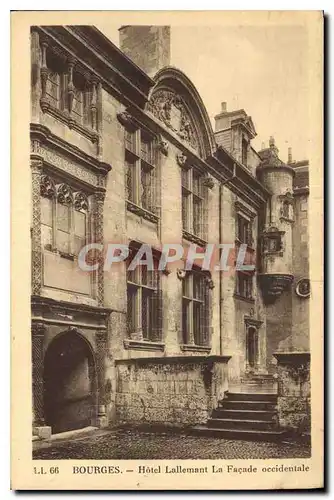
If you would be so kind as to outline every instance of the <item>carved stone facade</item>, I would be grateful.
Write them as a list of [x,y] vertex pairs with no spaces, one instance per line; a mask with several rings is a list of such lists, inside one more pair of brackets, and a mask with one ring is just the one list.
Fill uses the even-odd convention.
[[[182,71],[169,67],[159,68],[153,79],[137,67],[95,28],[83,26],[51,26],[32,28],[32,59],[36,76],[32,81],[31,165],[32,195],[31,247],[32,251],[32,336],[34,432],[41,436],[45,427],[57,432],[93,425],[105,426],[121,422],[167,422],[172,425],[203,423],[229,386],[257,377],[266,376],[271,383],[277,367],[275,351],[307,350],[308,335],[306,313],[310,290],[307,264],[307,231],[300,231],[300,219],[307,228],[307,185],[297,185],[298,169],[283,162],[272,139],[268,148],[256,153],[250,145],[256,133],[252,119],[243,111],[220,114],[216,121],[231,128],[213,132],[206,109],[195,87]],[[143,243],[153,248],[154,259],[158,260],[163,244],[180,244],[187,253],[193,244],[202,254],[210,244],[230,243],[238,249],[246,244],[246,258],[257,264],[254,273],[200,271],[197,266],[188,273],[183,260],[156,274],[149,284],[144,274],[133,276],[127,262],[114,263],[110,270],[104,269],[105,245],[111,243],[138,248]],[[104,246],[103,251],[94,249],[86,257],[86,264],[97,266],[89,273],[79,267],[79,252],[88,242]],[[63,393],[53,367],[73,366],[74,375],[66,377],[66,370],[59,370]],[[294,245],[305,254],[305,266],[297,266]],[[306,325],[301,339],[295,330],[302,319]],[[234,269],[237,257],[231,254],[229,262]],[[60,397],[55,403],[50,395],[54,393]],[[293,317],[292,302],[299,312]],[[56,89],[62,86],[61,98]]]
[[173,92],[166,89],[167,90],[159,90],[153,93],[148,103],[147,108],[150,112],[167,126],[171,130],[176,133],[179,137],[197,151],[199,150],[199,146],[193,121],[189,112],[184,102],[181,97]]

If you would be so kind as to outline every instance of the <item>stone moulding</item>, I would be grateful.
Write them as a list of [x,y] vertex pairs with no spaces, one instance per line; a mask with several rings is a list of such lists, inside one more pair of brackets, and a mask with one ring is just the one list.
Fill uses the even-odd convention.
[[111,165],[100,161],[96,158],[85,153],[80,149],[54,134],[46,127],[42,125],[34,123],[30,123],[31,150],[31,156],[35,156],[43,160],[43,147],[47,147],[48,151],[50,149],[54,154],[59,153],[63,156],[74,161],[76,163],[83,165],[97,175],[106,176],[112,168]]
[[273,355],[277,360],[280,364],[292,365],[303,364],[309,362],[311,358],[311,353],[307,351],[293,351],[289,352],[277,352],[273,353]]
[[137,340],[125,339],[124,342],[124,348],[127,349],[132,349],[146,351],[164,351],[165,347],[165,344],[161,342],[156,342],[141,340]]
[[152,79],[129,59],[118,49],[94,26],[41,26],[32,28],[37,31],[43,39],[47,40],[53,48],[64,54],[65,58],[70,54],[75,56],[78,65],[99,79],[110,93],[115,93],[120,96],[128,102],[128,104],[135,103],[143,108],[147,101],[149,92],[154,83]]
[[301,436],[309,437],[311,428],[311,409],[310,364],[310,352],[304,351],[295,351],[285,352],[281,351],[273,354],[277,361],[278,398],[277,404],[279,423],[280,427],[286,431],[289,435],[298,439]]
[[283,292],[289,288],[293,282],[294,276],[289,274],[259,274],[258,276],[262,293],[264,300],[267,304],[273,303],[277,298],[281,296]]
[[61,122],[68,126],[68,128],[76,131],[87,138],[94,144],[98,144],[100,139],[98,132],[88,127],[83,125],[76,120],[67,112],[58,109],[53,106],[48,102],[43,101],[45,102],[41,102],[41,108],[43,112],[49,114]]
[[200,345],[192,344],[181,344],[180,347],[181,351],[198,352],[209,353],[211,350],[211,346]]
[[[199,149],[198,139],[194,124],[186,105],[182,98],[171,90],[167,89],[159,89],[154,91],[148,103],[147,108],[152,114],[165,124],[166,127],[170,128],[183,140],[191,145],[195,150]],[[180,115],[173,119],[173,110],[177,110]]]
[[114,364],[135,364],[139,365],[156,364],[177,364],[181,363],[186,364],[195,364],[204,363],[208,364],[221,363],[228,363],[232,356],[218,355],[199,355],[189,356],[179,355],[181,356],[159,357],[120,359],[116,359]]
[[31,295],[32,321],[39,319],[48,322],[56,321],[56,318],[62,318],[64,323],[73,324],[83,317],[91,317],[91,323],[87,324],[93,328],[104,328],[112,311],[112,309],[100,307],[96,305],[90,305],[79,303],[70,302],[43,297]]
[[236,201],[234,205],[235,205],[235,208],[236,212],[241,214],[242,215],[244,214],[252,220],[257,216],[257,213],[247,207],[242,203],[240,201]]

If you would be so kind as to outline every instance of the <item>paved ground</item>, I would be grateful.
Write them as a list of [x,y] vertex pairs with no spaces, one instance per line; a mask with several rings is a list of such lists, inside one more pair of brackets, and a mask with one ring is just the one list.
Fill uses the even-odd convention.
[[288,442],[275,443],[228,440],[217,438],[193,436],[180,434],[140,432],[136,430],[114,430],[105,432],[98,432],[84,437],[42,445],[40,449],[34,451],[33,458],[40,459],[159,459],[252,459],[279,458],[305,458],[310,457],[310,447],[305,444]]

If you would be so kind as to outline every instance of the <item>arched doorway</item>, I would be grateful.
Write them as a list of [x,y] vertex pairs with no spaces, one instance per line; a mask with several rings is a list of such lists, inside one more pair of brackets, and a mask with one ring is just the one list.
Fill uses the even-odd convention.
[[44,407],[46,424],[51,426],[52,434],[85,427],[95,423],[96,395],[96,372],[93,354],[87,341],[81,335],[74,331],[68,331],[58,336],[52,341],[47,350],[44,363]]
[[247,329],[246,347],[247,353],[247,364],[249,369],[254,370],[258,362],[258,333],[256,328],[250,325]]

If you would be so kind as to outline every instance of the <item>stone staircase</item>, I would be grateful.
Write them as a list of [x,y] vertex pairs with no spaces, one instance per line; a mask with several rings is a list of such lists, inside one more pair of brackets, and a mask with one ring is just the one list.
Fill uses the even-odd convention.
[[232,439],[263,441],[275,441],[280,439],[284,433],[278,426],[277,411],[276,407],[277,403],[277,394],[273,393],[257,392],[228,392],[218,406],[213,412],[206,425],[197,425],[192,430],[197,434]]

